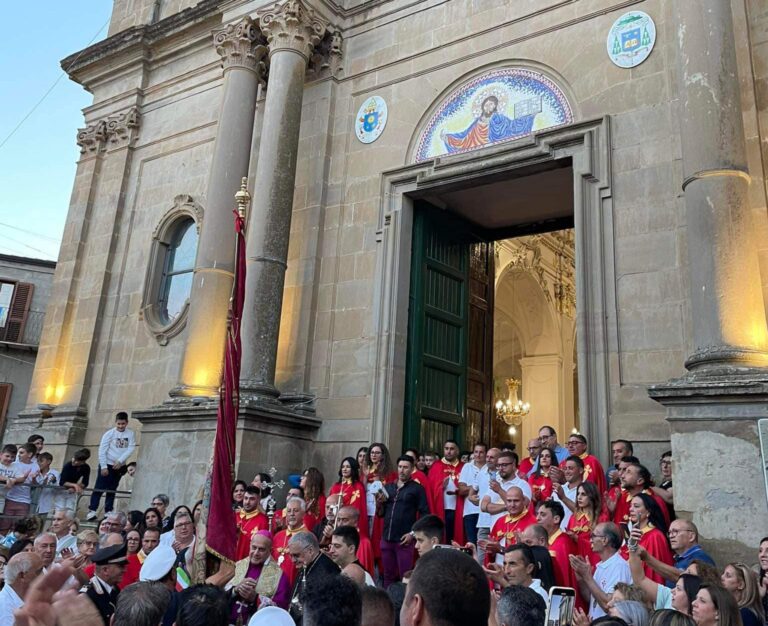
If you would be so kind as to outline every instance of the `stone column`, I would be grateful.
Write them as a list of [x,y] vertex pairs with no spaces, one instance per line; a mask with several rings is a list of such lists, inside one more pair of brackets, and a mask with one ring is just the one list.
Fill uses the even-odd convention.
[[221,56],[224,70],[223,91],[218,127],[206,197],[206,204],[195,266],[188,321],[188,337],[181,368],[179,385],[171,391],[171,396],[217,396],[221,376],[228,308],[233,279],[234,255],[233,197],[248,172],[258,87],[263,74],[266,51],[256,24],[249,16],[238,21],[214,32],[215,49]]
[[[749,183],[735,45],[731,3],[720,0],[676,0],[676,32],[673,40],[680,44],[678,69],[683,166],[694,351],[686,362],[687,376],[650,387],[648,395],[666,407],[667,420],[670,425],[677,515],[697,523],[703,544],[717,561],[749,560],[760,538],[768,532],[768,522],[765,516],[766,494],[757,427],[758,419],[768,417],[768,380],[765,312],[748,193]],[[729,472],[723,472],[713,458],[729,458]]]
[[292,209],[305,74],[310,55],[325,33],[327,25],[299,0],[288,0],[260,13],[260,28],[268,40],[270,68],[252,206],[247,235],[247,267],[245,313],[243,326],[242,391],[255,398],[273,399],[280,395],[274,384],[279,331]]
[[680,115],[684,177],[682,187],[685,193],[694,350],[685,365],[691,371],[709,371],[730,366],[768,365],[765,313],[748,191],[750,180],[748,172],[731,6],[721,0],[676,0],[677,33],[675,39],[680,45],[678,74],[680,98]]

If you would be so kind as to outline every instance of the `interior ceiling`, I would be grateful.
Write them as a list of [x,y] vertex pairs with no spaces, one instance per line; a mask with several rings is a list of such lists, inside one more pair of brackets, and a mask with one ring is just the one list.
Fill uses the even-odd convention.
[[559,219],[572,217],[574,184],[572,166],[557,168],[462,189],[433,193],[425,199],[490,231],[500,230]]

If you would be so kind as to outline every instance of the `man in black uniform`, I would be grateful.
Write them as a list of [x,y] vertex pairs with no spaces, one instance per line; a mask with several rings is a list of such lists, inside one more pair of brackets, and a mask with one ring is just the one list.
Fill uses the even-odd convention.
[[297,625],[301,626],[303,619],[303,606],[307,592],[315,586],[322,580],[331,576],[340,575],[340,570],[330,557],[320,551],[318,540],[314,534],[305,531],[295,534],[289,541],[288,548],[290,557],[299,569],[293,589],[289,611]]
[[86,588],[85,593],[98,609],[105,626],[109,625],[110,619],[114,613],[119,592],[117,585],[122,578],[127,562],[127,548],[126,543],[109,546],[96,551],[91,560],[95,565],[95,574]]

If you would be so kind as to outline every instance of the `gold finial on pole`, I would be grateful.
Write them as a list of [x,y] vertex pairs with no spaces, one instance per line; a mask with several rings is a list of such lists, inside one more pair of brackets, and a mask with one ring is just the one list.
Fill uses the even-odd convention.
[[235,197],[238,213],[241,218],[245,218],[246,209],[251,199],[251,197],[247,189],[247,177],[242,177],[240,189],[236,192]]

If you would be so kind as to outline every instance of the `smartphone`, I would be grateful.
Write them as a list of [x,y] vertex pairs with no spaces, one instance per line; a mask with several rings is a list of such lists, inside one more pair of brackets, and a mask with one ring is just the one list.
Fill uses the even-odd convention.
[[575,601],[575,591],[573,588],[553,586],[549,592],[549,604],[545,621],[546,626],[572,626]]

